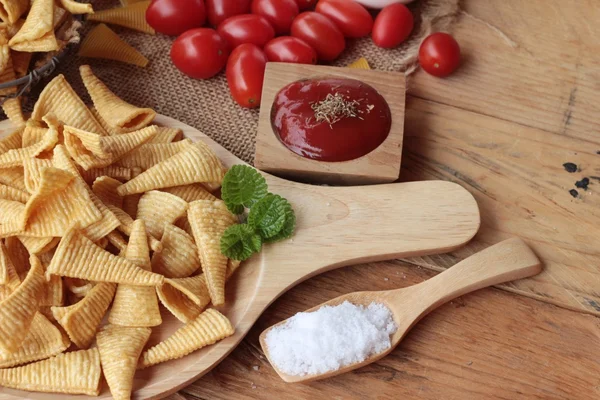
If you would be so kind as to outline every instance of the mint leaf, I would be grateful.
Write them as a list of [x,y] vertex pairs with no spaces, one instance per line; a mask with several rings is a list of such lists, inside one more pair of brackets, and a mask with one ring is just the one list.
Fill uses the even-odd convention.
[[286,217],[286,210],[289,203],[285,199],[280,196],[269,193],[256,203],[250,210],[248,217],[248,224],[258,232],[263,239],[267,239],[275,236],[281,231],[285,223]]
[[229,169],[223,180],[221,192],[223,200],[231,212],[235,214],[241,214],[246,206],[248,209],[267,194],[267,184],[264,177],[255,169],[251,167],[243,165],[235,165]]
[[223,234],[221,238],[220,246],[222,254],[231,259],[242,261],[250,257],[252,254],[260,252],[262,245],[262,239],[248,224],[237,224],[229,227]]
[[283,206],[283,211],[285,216],[285,220],[283,225],[280,231],[275,235],[266,239],[264,238],[265,243],[270,243],[279,241],[290,238],[293,234],[295,229],[296,223],[296,219],[295,214],[290,203],[286,200]]

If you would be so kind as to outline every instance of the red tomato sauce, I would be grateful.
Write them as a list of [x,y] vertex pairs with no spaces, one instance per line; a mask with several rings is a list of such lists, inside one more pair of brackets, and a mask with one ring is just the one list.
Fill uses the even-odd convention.
[[283,88],[276,96],[271,111],[271,120],[274,131],[284,145],[293,152],[301,156],[319,161],[338,162],[352,160],[370,153],[385,141],[391,128],[391,112],[386,100],[372,87],[358,80],[337,78],[322,78],[294,82]]

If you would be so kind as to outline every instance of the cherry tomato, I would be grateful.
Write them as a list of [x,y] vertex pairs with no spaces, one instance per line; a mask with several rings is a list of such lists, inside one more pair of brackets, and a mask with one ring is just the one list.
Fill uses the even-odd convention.
[[158,32],[168,35],[178,35],[190,29],[203,26],[206,21],[206,12],[203,0],[153,0],[148,7],[145,14],[147,23]]
[[217,31],[223,38],[227,40],[232,49],[243,43],[252,43],[262,48],[268,42],[275,37],[275,31],[269,22],[262,16],[250,14],[244,14],[231,17],[222,22],[218,27]]
[[215,27],[218,27],[220,23],[229,17],[242,14],[246,14],[250,12],[250,5],[252,0],[205,0],[209,24]]
[[269,21],[274,28],[277,35],[283,35],[289,33],[292,22],[299,13],[299,9],[296,0],[253,0],[251,8],[253,14],[262,15]]
[[226,64],[229,53],[229,47],[226,41],[215,30],[208,28],[196,28],[185,32],[176,39],[173,43],[170,54],[172,61],[179,70],[190,77],[198,79],[207,79],[212,77],[221,71]]
[[260,104],[265,68],[268,60],[265,54],[258,46],[249,43],[240,45],[232,52],[227,64],[226,75],[231,94],[235,101],[243,107],[250,108],[257,108]]
[[351,0],[320,0],[316,7],[316,12],[324,15],[334,22],[340,30],[346,37],[357,38],[369,35],[373,27],[373,19],[370,13],[361,5]]
[[439,77],[444,77],[449,75],[456,70],[460,63],[460,47],[456,40],[450,35],[446,33],[438,32],[428,36],[422,43],[419,49],[419,62],[423,69],[430,74]]
[[412,31],[414,26],[414,19],[412,14],[408,8],[403,4],[399,3],[395,3],[384,8],[378,15],[375,20],[372,33],[372,41],[378,46],[384,48],[394,48],[406,40]]
[[265,53],[269,61],[278,62],[282,62],[304,64],[316,64],[317,60],[317,54],[313,48],[301,39],[289,36],[283,36],[274,39],[267,43],[264,48]]
[[291,35],[304,41],[316,50],[319,59],[325,61],[331,61],[338,57],[345,48],[345,40],[343,34],[331,20],[323,15],[315,12],[304,12],[297,17],[294,21],[291,28]]
[[297,3],[300,10],[306,10],[314,8],[318,0],[296,0],[296,4]]

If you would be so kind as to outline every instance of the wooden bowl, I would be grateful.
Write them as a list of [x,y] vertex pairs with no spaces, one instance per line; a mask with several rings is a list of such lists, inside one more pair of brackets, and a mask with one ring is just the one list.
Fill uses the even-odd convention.
[[[267,63],[262,95],[254,164],[258,168],[276,175],[298,180],[317,183],[355,185],[393,182],[399,178],[402,151],[405,105],[406,82],[404,74],[391,72],[320,66],[280,63]],[[283,87],[298,80],[324,77],[331,77],[355,79],[370,85],[382,95],[389,105],[392,117],[391,129],[388,136],[382,144],[370,153],[350,161],[330,162],[314,160],[303,157],[289,150],[278,138],[271,125],[271,109],[276,95]]]

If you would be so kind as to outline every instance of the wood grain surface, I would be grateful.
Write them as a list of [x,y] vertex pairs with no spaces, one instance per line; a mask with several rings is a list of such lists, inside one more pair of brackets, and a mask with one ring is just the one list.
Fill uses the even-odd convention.
[[[464,250],[447,255],[348,267],[324,274],[303,283],[281,297],[264,314],[238,348],[207,376],[181,391],[173,400],[218,399],[393,399],[600,399],[600,235],[600,181],[592,181],[588,191],[579,189],[579,198],[572,198],[568,191],[584,176],[600,176],[600,41],[600,3],[594,0],[561,1],[557,0],[465,0],[453,31],[461,45],[465,61],[456,74],[447,79],[438,79],[419,71],[409,79],[402,180],[442,178],[458,182],[471,191],[481,207],[483,226],[475,241]],[[422,281],[435,273],[420,266],[438,270],[445,269],[477,250],[513,235],[521,235],[543,260],[546,269],[541,275],[502,287],[530,298],[488,288],[455,300],[426,317],[389,356],[365,368],[327,380],[305,385],[284,384],[266,361],[258,343],[258,335],[269,325],[346,292],[391,289]],[[570,174],[561,167],[564,162],[575,162],[582,171]]]

